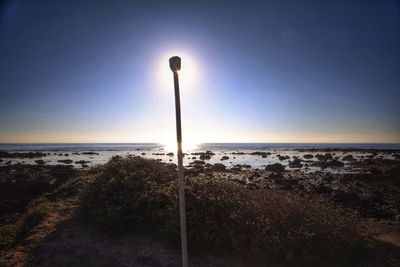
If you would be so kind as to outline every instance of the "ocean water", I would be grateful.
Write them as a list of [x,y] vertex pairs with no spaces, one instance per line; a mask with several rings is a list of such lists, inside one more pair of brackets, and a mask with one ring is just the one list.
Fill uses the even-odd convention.
[[[313,148],[318,149],[333,148],[344,149],[348,148],[353,149],[400,149],[400,143],[391,144],[387,143],[204,143],[198,145],[193,151],[220,150],[232,151],[241,150],[253,150],[288,149],[304,149]],[[164,145],[157,143],[34,143],[0,144],[0,151],[72,151],[76,152],[83,151],[127,151],[153,149],[161,149],[165,148]]]
[[[263,169],[266,165],[278,162],[286,166],[295,157],[301,158],[306,154],[311,153],[306,151],[297,151],[300,149],[311,149],[322,150],[327,148],[346,149],[355,149],[359,150],[350,153],[357,159],[362,159],[371,152],[363,152],[362,149],[387,149],[400,150],[400,144],[363,144],[337,143],[333,144],[311,143],[204,143],[191,150],[183,150],[186,154],[183,165],[188,166],[192,162],[199,159],[197,155],[192,155],[191,153],[206,151],[211,151],[216,154],[207,162],[211,164],[221,163],[231,168],[237,164],[247,164],[255,168]],[[164,145],[155,143],[74,143],[57,143],[47,144],[0,144],[0,151],[17,152],[23,152],[38,151],[46,153],[46,156],[42,158],[49,165],[63,164],[59,160],[71,159],[76,168],[83,167],[77,161],[83,160],[88,161],[87,166],[93,166],[106,163],[112,156],[119,155],[123,156],[132,155],[155,159],[165,162],[176,163],[176,151],[169,151]],[[27,164],[36,164],[35,162],[38,158],[31,159],[27,158],[18,159],[14,158],[2,158],[1,165],[20,163]],[[359,171],[345,166],[344,168],[336,169],[326,169],[322,171],[347,172]],[[349,152],[344,151],[336,151],[332,153],[339,161]],[[259,156],[250,154],[256,151],[268,152],[272,154],[265,158]],[[310,167],[302,170],[311,172],[321,170],[316,167]],[[376,157],[392,157],[387,153],[382,153]],[[289,159],[281,160],[278,156],[288,156]],[[82,152],[95,152],[95,154],[82,154]],[[221,160],[224,155],[230,158],[226,160]],[[170,152],[175,154],[172,156],[166,154]]]

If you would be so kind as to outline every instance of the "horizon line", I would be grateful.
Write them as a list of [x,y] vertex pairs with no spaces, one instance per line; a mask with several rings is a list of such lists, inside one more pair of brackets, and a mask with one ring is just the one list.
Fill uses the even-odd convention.
[[[256,141],[250,142],[200,142],[196,144],[399,144],[400,146],[400,142],[268,142],[262,141],[260,142]],[[0,145],[23,144],[159,144],[163,145],[163,143],[157,142],[0,142]]]

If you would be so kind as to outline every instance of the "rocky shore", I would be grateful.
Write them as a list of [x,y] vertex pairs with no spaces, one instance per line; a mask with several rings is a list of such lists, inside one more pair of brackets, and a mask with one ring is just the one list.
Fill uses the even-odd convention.
[[[376,236],[385,236],[391,244],[400,245],[400,162],[399,151],[389,150],[314,150],[306,149],[284,155],[282,151],[231,152],[221,152],[203,151],[184,155],[191,160],[185,168],[185,177],[205,177],[212,180],[230,180],[239,186],[253,190],[280,190],[289,194],[297,194],[322,198],[334,203],[339,206],[357,213],[363,221]],[[39,199],[57,199],[62,191],[63,197],[78,196],[81,184],[77,186],[70,186],[76,179],[93,171],[84,159],[78,163],[82,168],[78,168],[70,163],[79,161],[66,158],[59,160],[58,165],[37,164],[7,164],[0,167],[0,230],[2,234],[0,263],[16,243],[20,243],[41,223],[41,219],[31,213],[32,208]],[[261,160],[274,157],[278,160],[262,167],[254,167],[249,164],[243,163],[230,164],[231,159],[244,156],[251,156]],[[48,156],[48,153],[38,152],[17,153],[1,152],[2,160],[14,157],[31,158],[37,161]],[[159,157],[173,157],[159,152]],[[345,172],[335,171],[344,168],[349,171]],[[311,172],[307,170],[315,167],[319,167]],[[96,151],[89,156],[98,156]],[[62,157],[69,157],[73,154],[66,156],[63,152]],[[68,183],[68,190],[64,189]],[[334,171],[325,171],[327,168]]]

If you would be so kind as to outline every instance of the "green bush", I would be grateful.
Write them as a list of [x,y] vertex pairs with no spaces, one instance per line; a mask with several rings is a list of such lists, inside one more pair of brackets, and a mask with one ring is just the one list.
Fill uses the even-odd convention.
[[[280,259],[287,262],[296,261],[308,262],[325,258],[336,258],[352,247],[361,238],[357,219],[354,214],[349,214],[324,200],[309,196],[264,189],[251,190],[231,181],[204,177],[191,177],[186,181],[187,225],[189,247],[199,250],[239,254],[249,257]],[[177,174],[175,166],[137,157],[114,157],[103,167],[86,194],[87,211],[94,219],[103,224],[122,230],[146,227],[155,230],[174,242],[179,243],[179,219]]]

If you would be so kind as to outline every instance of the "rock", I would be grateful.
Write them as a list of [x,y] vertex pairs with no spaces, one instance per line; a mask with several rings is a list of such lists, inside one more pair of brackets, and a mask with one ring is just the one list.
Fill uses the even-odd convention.
[[277,179],[282,179],[285,177],[280,173],[272,173],[267,177],[270,179],[276,180]]
[[204,165],[205,163],[205,161],[200,160],[196,160],[190,163],[192,165]]
[[227,160],[229,160],[229,157],[227,156],[223,156],[220,160],[222,161]]
[[87,155],[99,155],[99,153],[90,151],[91,152],[83,152],[80,154]]
[[217,163],[215,164],[211,167],[212,172],[213,171],[224,171],[226,170],[226,166],[222,164],[218,163]]
[[41,160],[35,160],[35,163],[39,165],[43,165],[47,163],[45,161],[40,159]]
[[165,155],[169,156],[174,156],[174,153],[170,152]]
[[304,165],[300,162],[303,162],[299,159],[296,159],[290,162],[289,163],[289,167],[292,168],[300,168]]
[[200,154],[200,159],[203,160],[207,160],[212,159],[210,158],[214,155],[216,155],[210,151],[206,151],[205,153]]
[[66,164],[70,164],[73,163],[73,160],[69,159],[64,159],[66,160],[60,160],[56,161],[58,162]]
[[333,157],[332,156],[330,153],[326,153],[328,154],[320,155],[322,154],[318,154],[315,156],[319,161],[323,161],[332,160]]
[[141,153],[142,157],[143,156],[147,154],[144,152]]
[[291,158],[288,156],[284,156],[278,155],[279,160],[281,161],[286,160]]
[[303,157],[306,159],[312,159],[314,156],[311,154],[305,154]]
[[81,160],[79,161],[75,161],[75,164],[87,165],[85,164],[90,163],[90,161]]
[[276,164],[271,164],[266,166],[265,169],[266,171],[277,172],[282,172],[286,169],[285,168],[282,164],[278,163],[274,163]]
[[355,157],[354,159],[353,155],[349,154],[349,155],[344,156],[342,160],[345,161],[355,161]]
[[343,167],[344,165],[344,163],[340,161],[336,160],[332,160],[330,161],[329,161],[323,164],[325,165],[322,166],[327,167]]
[[265,158],[272,153],[268,152],[259,152],[258,151],[250,153],[250,155],[254,155],[261,156],[263,158]]
[[38,152],[19,152],[11,153],[3,151],[0,151],[0,158],[37,158],[46,157],[47,155],[46,153]]

